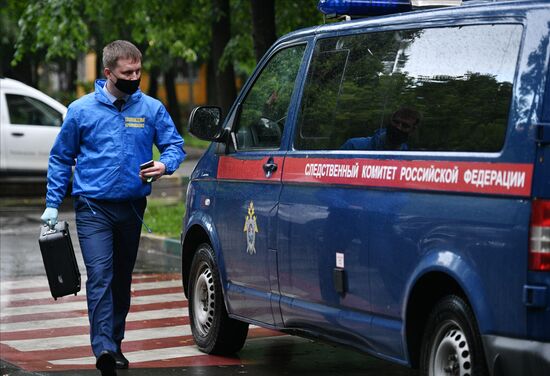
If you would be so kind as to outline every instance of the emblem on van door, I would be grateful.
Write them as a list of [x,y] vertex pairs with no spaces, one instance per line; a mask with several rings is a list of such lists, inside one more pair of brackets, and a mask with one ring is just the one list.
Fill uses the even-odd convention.
[[243,231],[246,232],[247,244],[247,252],[252,255],[256,253],[255,246],[255,234],[259,231],[257,225],[253,202],[251,201],[248,208],[248,214],[246,217]]

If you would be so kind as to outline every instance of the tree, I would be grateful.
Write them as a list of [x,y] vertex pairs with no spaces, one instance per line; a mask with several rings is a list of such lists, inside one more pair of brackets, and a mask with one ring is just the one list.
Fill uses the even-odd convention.
[[26,4],[22,2],[9,1],[5,0],[0,0],[0,76],[10,77],[26,83],[32,86],[36,86],[38,77],[37,70],[38,65],[37,62],[42,54],[34,54],[36,55],[27,54],[26,59],[19,64],[15,65],[11,65],[15,50],[15,46],[18,36],[19,29],[17,24],[25,9]]
[[[315,6],[318,0],[279,0],[255,1],[255,17],[265,18],[264,24],[256,23],[256,31],[269,22],[270,32],[260,31],[254,43],[252,36],[253,23],[250,0],[147,0],[119,1],[114,12],[112,0],[87,0],[0,0],[1,41],[2,47],[14,46],[12,65],[6,64],[12,54],[8,48],[2,48],[3,57],[2,72],[6,72],[6,67],[23,77],[31,79],[33,86],[37,83],[35,71],[39,65],[64,60],[72,60],[68,67],[74,67],[74,61],[80,54],[94,51],[98,57],[96,69],[99,77],[102,71],[101,57],[103,45],[115,39],[130,39],[144,52],[144,68],[153,75],[150,88],[153,95],[156,91],[155,77],[162,75],[170,81],[177,73],[176,61],[206,63],[211,69],[208,75],[215,77],[217,103],[227,111],[236,96],[235,75],[244,80],[252,71],[259,57],[268,49],[277,36],[299,27],[317,24],[323,19]],[[177,109],[177,98],[170,93],[168,108]],[[175,122],[179,122],[179,116],[173,114]]]
[[275,0],[250,0],[253,31],[252,31],[255,55],[258,62],[276,39],[275,18]]
[[214,13],[214,20],[212,26],[212,48],[211,53],[212,65],[215,70],[215,76],[218,102],[224,113],[227,113],[233,102],[236,96],[235,77],[232,61],[225,61],[222,65],[222,56],[230,38],[231,33],[230,22],[230,11],[229,0],[212,0],[212,6]]
[[[131,18],[126,20],[132,25],[132,33],[128,39],[135,41],[144,53],[144,68],[149,71],[150,82],[149,95],[156,95],[158,88],[158,77],[163,76],[166,92],[167,108],[179,131],[183,133],[183,124],[175,82],[178,68],[176,64],[178,60],[191,61],[196,61],[197,57],[195,49],[191,47],[194,39],[198,47],[202,45],[196,36],[203,30],[196,31],[196,24],[191,21],[191,15],[197,11],[191,1],[168,2],[160,0],[139,0],[134,5]],[[197,23],[199,30],[202,23]]]

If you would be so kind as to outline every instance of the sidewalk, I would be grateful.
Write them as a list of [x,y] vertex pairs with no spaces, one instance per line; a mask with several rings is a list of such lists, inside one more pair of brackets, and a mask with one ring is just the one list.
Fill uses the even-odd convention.
[[158,198],[170,197],[176,199],[184,199],[186,189],[188,180],[199,158],[203,155],[204,149],[185,147],[186,153],[187,153],[186,158],[177,170],[171,175],[163,176],[161,179],[154,183],[151,197]]

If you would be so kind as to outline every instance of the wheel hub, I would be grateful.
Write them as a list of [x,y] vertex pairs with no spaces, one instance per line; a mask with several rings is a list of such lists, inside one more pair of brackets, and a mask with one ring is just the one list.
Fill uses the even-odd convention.
[[194,289],[194,297],[192,309],[194,314],[194,322],[196,327],[201,335],[204,336],[208,335],[213,323],[214,318],[215,296],[213,276],[211,270],[206,266],[200,273],[197,278]]
[[440,376],[471,376],[471,359],[469,346],[464,333],[460,330],[455,328],[453,329],[448,328],[436,349],[432,364],[433,368],[429,375]]

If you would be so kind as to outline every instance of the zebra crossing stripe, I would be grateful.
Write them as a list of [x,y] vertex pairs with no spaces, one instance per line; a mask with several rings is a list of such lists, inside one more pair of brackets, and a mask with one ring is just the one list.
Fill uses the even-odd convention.
[[[2,303],[2,308],[15,307],[19,307],[52,304],[52,297],[44,299],[34,299],[24,300],[10,301]],[[156,295],[174,293],[180,293],[183,289],[180,287],[168,287],[166,288],[152,289],[132,291],[131,295],[135,298],[139,296]],[[86,301],[86,295],[80,295],[78,296],[72,296],[68,298],[59,298],[55,303],[59,304],[65,301],[69,300],[73,302]]]
[[[7,323],[0,323],[0,333],[47,329],[65,328],[72,327],[85,326],[87,327],[89,322],[87,316],[80,316],[71,318],[44,320],[40,320],[23,322]],[[173,318],[188,315],[187,308],[178,308],[174,309],[156,310],[138,312],[130,312],[127,318],[127,323],[135,321],[151,320],[167,318]]]
[[[63,302],[60,300],[46,305],[44,304],[19,307],[10,307],[2,308],[0,314],[0,318],[19,315],[57,312],[70,311],[86,308],[86,303],[83,301],[71,301]],[[159,303],[168,301],[185,300],[183,292],[179,293],[165,294],[133,297],[131,303],[137,305],[144,304]]]
[[[34,292],[28,292],[29,289],[21,289],[27,291],[18,292],[17,290],[13,289],[9,295],[0,295],[0,302],[5,302],[26,301],[38,299],[52,299],[48,286],[42,286]],[[182,288],[182,284],[181,281],[160,281],[156,282],[135,283],[132,289],[134,291],[142,291],[165,288]],[[85,286],[82,286],[81,292],[79,294],[85,295],[86,291]],[[83,276],[83,281],[85,280],[85,276]]]
[[[37,276],[31,278],[19,279],[8,281],[3,280],[0,284],[0,294],[4,295],[5,294],[21,292],[44,291],[49,291],[47,278],[44,276]],[[181,280],[179,274],[170,273],[166,274],[150,274],[134,275],[131,281],[135,284],[148,283],[153,282],[168,281],[181,284]],[[86,281],[86,274],[82,274],[81,278],[83,282]]]
[[[19,351],[41,351],[53,348],[68,348],[80,346],[87,346],[90,342],[90,338],[88,334],[81,335],[65,336],[49,338],[47,340],[37,341],[36,339],[14,340],[3,341],[1,342]],[[182,325],[173,327],[140,329],[134,330],[127,330],[125,333],[125,341],[144,341],[181,335],[191,335],[191,330],[189,325]]]

